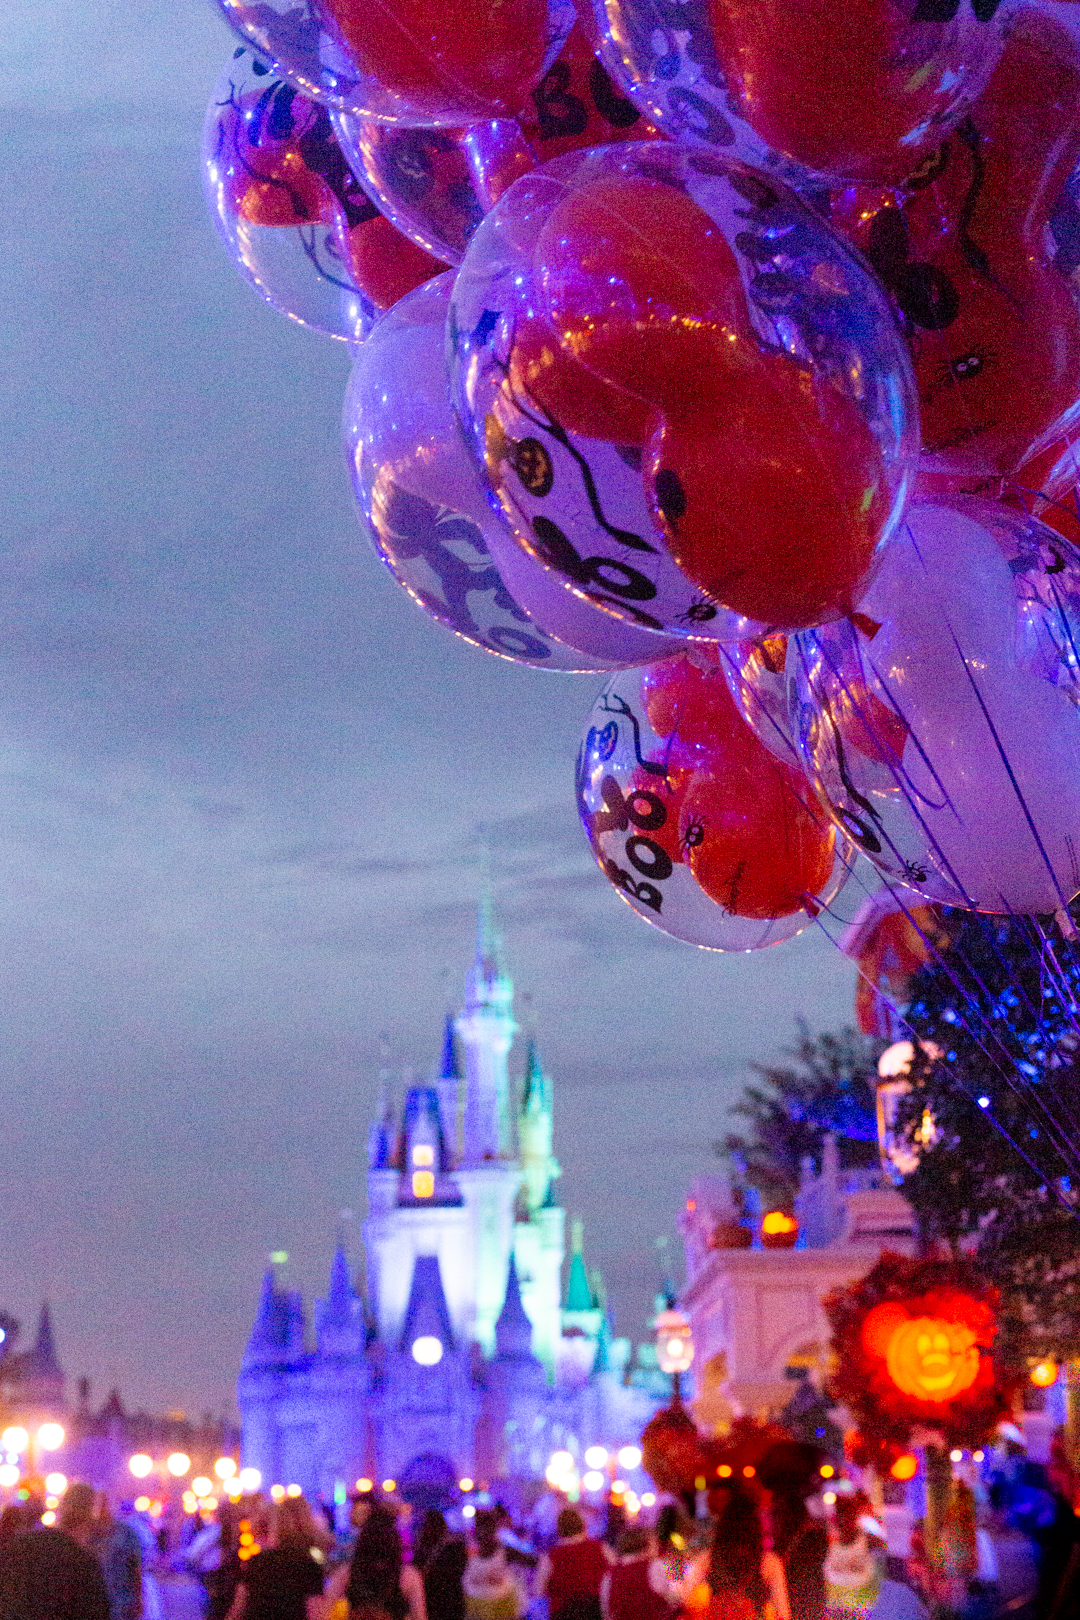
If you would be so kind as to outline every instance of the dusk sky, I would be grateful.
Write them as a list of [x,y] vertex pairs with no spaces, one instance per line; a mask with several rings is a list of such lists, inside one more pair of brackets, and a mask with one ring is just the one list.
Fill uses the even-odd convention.
[[198,156],[202,112],[233,40],[208,0],[106,7],[17,1],[6,9],[0,99],[8,175],[0,218],[2,604],[0,608],[0,1302],[31,1327],[43,1297],[52,1301],[60,1356],[69,1377],[90,1376],[96,1403],[117,1383],[128,1405],[227,1411],[267,1252],[281,1246],[308,1300],[323,1288],[341,1210],[351,1255],[360,1259],[366,1139],[386,1032],[393,1071],[431,1069],[446,1006],[458,1007],[473,942],[480,826],[488,828],[496,911],[518,996],[531,995],[543,1062],[554,1078],[561,1201],[585,1219],[587,1261],[605,1271],[620,1331],[639,1339],[657,1278],[656,1236],[670,1233],[689,1177],[716,1164],[709,1148],[754,1058],[775,1056],[793,1040],[798,1014],[820,1029],[851,1022],[854,972],[819,933],[750,957],[719,956],[672,943],[631,914],[593,865],[574,813],[572,760],[598,679],[532,673],[472,649],[426,619],[375,560],[354,519],[338,438],[348,355],[275,314],[232,271],[203,207]]

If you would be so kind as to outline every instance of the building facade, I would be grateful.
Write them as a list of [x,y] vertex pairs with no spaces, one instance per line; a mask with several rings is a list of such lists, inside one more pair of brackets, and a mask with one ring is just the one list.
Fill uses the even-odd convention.
[[580,1226],[574,1222],[568,1268],[565,1211],[556,1201],[552,1085],[530,1044],[520,1087],[511,1086],[511,1052],[515,1035],[512,983],[502,968],[489,906],[483,905],[463,1011],[446,1022],[437,1074],[408,1090],[397,1118],[385,1089],[367,1141],[366,1299],[358,1294],[343,1250],[335,1252],[326,1297],[315,1304],[310,1331],[301,1299],[267,1271],[238,1383],[244,1464],[258,1469],[265,1484],[296,1485],[327,1500],[340,1497],[360,1479],[393,1479],[407,1490],[414,1477],[522,1482],[542,1478],[552,1452],[568,1449],[578,1459],[589,1445],[618,1446],[636,1439],[656,1404],[654,1395],[629,1383],[630,1344],[612,1340],[605,1311],[584,1267]]
[[687,1281],[679,1301],[691,1324],[699,1378],[695,1416],[707,1431],[736,1413],[776,1413],[788,1406],[804,1381],[819,1388],[824,1380],[830,1333],[822,1302],[833,1289],[850,1284],[870,1270],[885,1249],[914,1253],[915,1236],[913,1210],[877,1164],[864,1162],[847,1168],[841,1158],[845,1140],[827,1135],[818,1176],[807,1162],[795,1207],[799,1235],[797,1246],[771,1249],[760,1237],[760,1210],[748,1230],[743,1213],[737,1210],[729,1183],[720,1176],[700,1176],[692,1185],[679,1223],[685,1244]]

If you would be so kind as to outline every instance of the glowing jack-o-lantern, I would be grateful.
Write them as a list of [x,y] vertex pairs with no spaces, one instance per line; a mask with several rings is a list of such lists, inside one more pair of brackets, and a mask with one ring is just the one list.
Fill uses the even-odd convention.
[[920,1401],[944,1404],[974,1385],[980,1370],[979,1334],[965,1322],[924,1315],[911,1317],[897,1304],[885,1303],[869,1312],[862,1329],[865,1349],[884,1360],[889,1377],[900,1391]]

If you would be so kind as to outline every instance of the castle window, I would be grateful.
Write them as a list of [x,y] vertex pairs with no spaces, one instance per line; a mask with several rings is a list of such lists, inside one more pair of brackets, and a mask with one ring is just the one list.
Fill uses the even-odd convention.
[[413,1172],[411,1180],[412,1192],[413,1197],[420,1199],[430,1198],[434,1195],[435,1179],[431,1170],[418,1170]]
[[412,1164],[416,1167],[432,1167],[434,1163],[434,1149],[432,1145],[426,1144],[417,1144],[412,1149]]

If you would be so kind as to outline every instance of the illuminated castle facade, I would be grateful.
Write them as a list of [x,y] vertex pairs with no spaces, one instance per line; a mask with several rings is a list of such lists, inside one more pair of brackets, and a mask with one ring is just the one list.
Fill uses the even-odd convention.
[[360,1298],[341,1247],[334,1256],[326,1298],[316,1302],[310,1334],[300,1297],[267,1272],[238,1384],[245,1465],[258,1468],[265,1486],[298,1484],[308,1493],[338,1499],[361,1478],[409,1483],[540,1479],[552,1452],[566,1448],[579,1458],[590,1444],[617,1445],[637,1439],[656,1398],[628,1382],[629,1343],[611,1338],[601,1292],[587,1277],[575,1221],[565,1291],[566,1215],[554,1198],[552,1086],[530,1044],[522,1085],[512,1088],[513,985],[502,969],[488,905],[484,905],[462,1014],[447,1020],[437,1075],[409,1088],[398,1120],[385,1091],[368,1139],[368,1217],[364,1226],[368,1297]]

